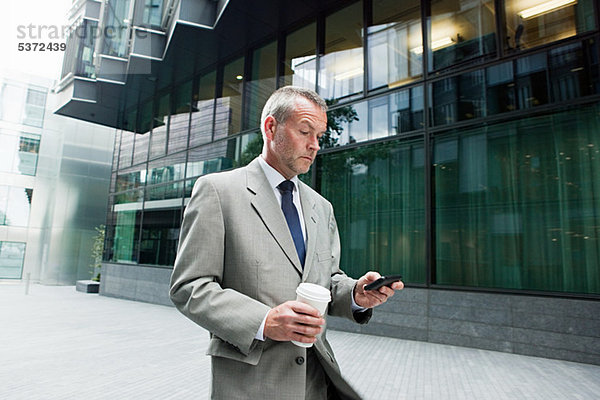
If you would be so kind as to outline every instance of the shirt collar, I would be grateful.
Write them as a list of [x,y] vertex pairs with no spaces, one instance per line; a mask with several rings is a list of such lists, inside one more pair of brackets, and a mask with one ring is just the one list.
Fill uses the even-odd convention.
[[[272,189],[275,190],[280,183],[287,179],[282,175],[275,169],[271,166],[263,159],[262,154],[258,158],[260,166],[261,166]],[[297,175],[290,179],[294,184],[294,191],[298,191],[298,179]]]

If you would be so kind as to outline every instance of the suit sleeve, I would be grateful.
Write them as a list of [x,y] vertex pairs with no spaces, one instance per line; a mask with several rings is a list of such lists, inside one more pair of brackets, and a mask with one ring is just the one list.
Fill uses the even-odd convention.
[[179,247],[171,279],[170,292],[171,299],[177,308],[190,319],[221,339],[231,344],[244,355],[248,355],[252,350],[255,343],[255,336],[265,316],[270,309],[268,306],[232,289],[223,288],[219,283],[223,281],[225,246],[225,227],[222,209],[216,188],[209,179],[199,178],[195,185],[190,202],[185,211],[181,229]]
[[345,317],[361,324],[366,324],[372,316],[372,308],[361,312],[352,312],[352,298],[356,280],[349,277],[339,268],[341,249],[338,229],[333,210],[333,206],[329,205],[330,210],[329,217],[329,225],[331,246],[333,258],[331,277],[331,285],[332,301],[329,307],[329,314],[334,316]]

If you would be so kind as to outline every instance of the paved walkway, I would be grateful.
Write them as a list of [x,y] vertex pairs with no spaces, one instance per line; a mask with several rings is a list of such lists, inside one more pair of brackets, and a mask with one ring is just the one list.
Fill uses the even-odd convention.
[[[23,284],[0,283],[0,399],[204,399],[208,397],[209,373],[209,358],[204,355],[208,340],[208,334],[178,313],[174,308],[135,302],[76,292],[74,287],[56,287],[32,285],[27,296]],[[417,399],[449,400],[464,399],[540,399],[600,399],[600,366],[582,364],[443,345],[331,331],[329,336],[344,374],[365,398],[374,400]]]

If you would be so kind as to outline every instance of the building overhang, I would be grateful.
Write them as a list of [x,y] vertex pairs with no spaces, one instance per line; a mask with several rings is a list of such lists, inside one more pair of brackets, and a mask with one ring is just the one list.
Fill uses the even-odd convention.
[[130,49],[127,57],[115,57],[99,53],[95,58],[96,73],[94,77],[81,77],[71,74],[62,79],[55,89],[61,98],[55,113],[119,129],[132,130],[143,133],[132,127],[125,116],[126,111],[153,96],[156,91],[192,77],[194,73],[215,65],[218,61],[242,53],[247,47],[269,38],[275,39],[276,33],[283,28],[305,21],[336,1],[307,0],[295,2],[275,2],[264,0],[249,2],[242,0],[180,0],[164,2],[171,8],[165,14],[162,31],[134,25]]

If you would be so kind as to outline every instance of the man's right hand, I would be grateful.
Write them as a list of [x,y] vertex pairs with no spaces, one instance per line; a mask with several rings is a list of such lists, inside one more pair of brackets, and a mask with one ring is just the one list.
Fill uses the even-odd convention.
[[264,336],[276,341],[290,341],[292,340],[304,343],[313,343],[317,340],[315,336],[322,332],[321,326],[325,324],[325,320],[321,318],[317,309],[304,303],[297,301],[289,301],[271,309],[267,315],[264,328]]

